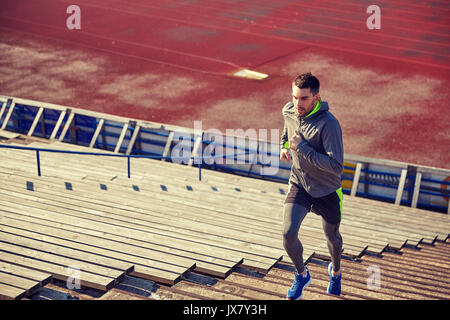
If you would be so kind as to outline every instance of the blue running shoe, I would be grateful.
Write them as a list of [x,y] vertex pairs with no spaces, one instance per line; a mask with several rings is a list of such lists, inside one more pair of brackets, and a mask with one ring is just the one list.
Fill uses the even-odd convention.
[[289,300],[298,300],[302,297],[303,289],[307,287],[311,282],[311,278],[308,270],[306,266],[305,268],[306,272],[306,275],[304,276],[297,274],[297,272],[294,273],[294,280],[292,285],[287,294],[286,298]]
[[328,267],[328,271],[330,276],[330,281],[327,289],[327,293],[339,296],[341,293],[341,283],[342,273],[338,276],[333,276],[332,273],[332,263],[330,262]]

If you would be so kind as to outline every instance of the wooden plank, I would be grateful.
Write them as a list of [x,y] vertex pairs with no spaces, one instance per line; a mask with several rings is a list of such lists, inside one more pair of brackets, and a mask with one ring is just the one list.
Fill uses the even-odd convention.
[[164,158],[168,156],[173,139],[174,135],[174,133],[175,132],[171,131],[168,136],[168,137],[163,153],[164,161],[168,161],[168,159]]
[[27,134],[28,137],[32,136],[37,125],[41,117],[44,110],[44,108],[42,107],[40,107],[37,113],[29,130]]
[[72,122],[75,115],[75,114],[72,109],[69,115],[68,119],[64,126],[60,136],[59,135],[58,141],[63,141]]
[[13,110],[15,106],[15,102],[13,99],[13,101],[10,105],[8,112],[3,122],[1,129],[3,130],[5,129],[12,114]]
[[104,123],[104,119],[101,119],[97,125],[96,129],[92,138],[89,145],[89,148],[93,148],[94,145],[97,140],[98,136],[99,135]]
[[[383,220],[376,216],[372,217],[360,217],[356,214],[350,214],[350,208],[346,211],[349,218],[350,224],[353,222],[358,223],[362,223],[367,226],[363,229],[373,230],[384,235],[388,242],[393,246],[397,245],[401,247],[405,244],[406,240],[409,240],[418,242],[422,239],[425,234],[424,232],[416,234],[413,229],[402,228],[401,224],[396,226],[395,221],[387,220],[389,219]],[[367,231],[368,233],[371,231]]]
[[24,256],[36,260],[41,260],[50,263],[59,265],[63,265],[67,267],[76,267],[81,270],[86,272],[95,273],[114,280],[120,280],[124,276],[125,272],[122,270],[118,270],[110,268],[103,267],[103,266],[74,259],[36,250],[31,248],[27,248],[15,245],[10,243],[0,242],[0,250],[18,255]]
[[350,195],[353,197],[357,195],[356,194],[358,188],[360,176],[361,172],[362,164],[361,162],[357,162],[355,172],[352,184],[352,187]]
[[117,144],[115,148],[114,153],[119,153],[120,148],[122,144],[126,133],[128,129],[128,123],[125,123],[122,130],[118,140]]
[[[409,223],[409,226],[407,221],[403,222],[399,220],[393,220],[391,215],[395,215],[395,213],[390,215],[388,213],[384,214],[384,213],[379,212],[372,217],[368,217],[364,218],[365,223],[369,225],[373,225],[375,228],[379,228],[381,231],[389,233],[391,237],[397,235],[402,236],[406,239],[417,242],[424,238],[429,237],[433,239],[440,233],[439,228],[426,226],[419,221],[416,223],[413,218]],[[350,217],[350,219],[362,219],[355,214],[354,216]],[[449,233],[444,229],[440,229],[446,234]]]
[[0,283],[6,284],[12,286],[25,290],[27,295],[31,295],[32,294],[40,287],[40,283],[37,281],[24,278],[14,275],[6,273],[4,273],[0,271]]
[[[1,130],[0,128],[0,136],[2,136],[10,139],[15,138],[20,135],[20,133],[8,131],[9,130]],[[3,155],[3,151],[7,151],[6,149],[2,149],[2,157]]]
[[[189,167],[176,165],[170,163],[165,165],[169,166],[171,170],[181,170],[183,171],[178,171],[182,173],[183,177],[189,176],[189,172],[193,172],[187,168]],[[260,189],[262,185],[271,186],[272,186],[271,182],[260,180],[262,181],[257,181],[253,179],[252,184],[258,187],[257,188],[257,189],[253,191],[260,193],[261,191]],[[143,172],[147,171],[148,165],[151,161],[152,165],[157,165],[160,161],[152,161],[150,160],[144,164],[140,167],[143,171]],[[76,150],[88,151],[90,150],[86,150],[79,146],[73,146],[75,147],[70,147],[71,149],[76,148]],[[103,160],[102,158],[102,163],[108,163],[108,161],[113,161],[112,159],[110,160],[106,158],[104,158]],[[198,173],[197,169],[194,169],[195,172],[194,175],[197,181],[198,179]],[[229,179],[233,179],[233,182],[236,178],[234,176],[228,175]],[[277,194],[280,195],[279,190],[276,190]],[[140,159],[135,159],[137,164]],[[282,184],[283,188],[287,186],[283,185]],[[133,167],[135,167],[135,164],[133,164]],[[212,171],[211,174],[213,174]]]
[[402,196],[403,194],[405,184],[407,175],[407,169],[402,169],[398,187],[396,196],[395,203],[396,205],[400,205]]
[[[55,223],[51,223],[43,224],[47,221],[41,221],[38,219],[28,219],[23,216],[19,216],[20,220],[0,215],[0,223],[10,226],[29,230],[35,232],[45,233],[45,235],[36,236],[38,239],[50,241],[57,241],[63,245],[74,246],[69,242],[77,242],[77,248],[95,252],[126,261],[135,263],[135,273],[145,274],[144,278],[168,284],[172,284],[179,280],[180,275],[193,268],[192,261],[187,258],[183,258],[181,250],[177,250],[171,254],[161,251],[161,247],[156,246],[143,242],[136,241],[125,236],[124,237],[112,236],[111,239],[104,235],[105,238],[100,237],[101,232],[96,232],[86,233],[86,231],[78,227],[66,226]],[[169,262],[175,262],[191,261],[191,266],[179,272],[165,271]],[[157,266],[158,259],[165,261],[165,266]],[[202,264],[210,269],[215,269],[209,265],[207,260]],[[230,268],[223,267],[223,272],[227,272]],[[219,272],[218,276],[222,276]]]
[[[128,206],[123,206],[125,207],[123,208],[128,210],[129,209]],[[112,193],[111,194],[112,197],[111,200],[115,199],[114,198],[114,197]],[[143,196],[139,195],[139,198],[140,196],[143,200]],[[108,194],[110,194],[109,192]],[[138,196],[137,194],[136,196]]]
[[66,110],[62,111],[61,111],[60,115],[57,121],[49,139],[50,140],[54,140],[59,129],[64,118],[66,114]]
[[[254,256],[250,254],[244,254],[237,252],[233,252],[232,250],[222,247],[211,247],[204,243],[194,243],[188,240],[182,239],[176,239],[176,240],[172,238],[171,241],[172,245],[183,250],[190,251],[193,253],[196,253],[204,255],[210,254],[212,256],[224,256],[231,261],[234,259],[239,260],[238,263],[242,261],[242,256]],[[153,243],[157,243],[167,247],[169,244],[159,239],[161,236],[149,234],[146,238],[139,232],[133,241],[140,241]],[[270,261],[272,264],[276,262],[276,259],[272,259],[261,257],[255,256],[257,260],[266,261]],[[118,233],[113,230],[113,237]],[[224,272],[229,273],[231,269],[229,269]],[[215,272],[208,271],[208,273],[214,274]],[[196,264],[201,265],[196,259]]]
[[[138,248],[128,245],[123,245],[109,241],[105,241],[84,235],[87,239],[80,240],[76,233],[71,233],[67,231],[61,232],[41,225],[35,228],[30,223],[15,221],[4,217],[0,217],[1,221],[9,226],[0,225],[0,230],[17,236],[31,238],[45,242],[51,246],[62,246],[83,252],[87,255],[95,254],[108,259],[100,262],[105,263],[110,260],[114,259],[113,263],[121,262],[125,265],[141,265],[147,267],[148,270],[153,269],[156,271],[167,267],[167,263],[163,264],[156,260],[154,256],[145,253],[149,251],[147,248]],[[195,268],[195,262],[186,259],[184,260],[175,260],[177,269],[172,271],[180,275]],[[19,244],[24,245],[29,244],[19,240]],[[24,230],[21,228],[28,228],[34,231]],[[77,257],[68,251],[71,257]],[[70,241],[61,237],[74,239]],[[126,273],[133,271],[131,267]],[[109,249],[113,246],[114,250]],[[39,230],[39,233],[33,230]],[[162,253],[160,256],[164,256]]]
[[[73,247],[80,250],[84,249],[87,252],[93,252],[99,254],[103,254],[109,257],[126,262],[135,263],[134,268],[129,274],[138,274],[142,277],[151,280],[171,285],[179,281],[182,275],[187,272],[191,271],[195,264],[188,268],[184,268],[178,273],[163,270],[153,267],[158,265],[154,263],[154,259],[148,257],[144,255],[137,257],[132,255],[137,253],[132,250],[126,253],[108,249],[112,247],[117,250],[122,249],[120,243],[111,241],[111,246],[98,239],[90,240],[91,236],[83,235],[82,242],[92,243],[92,245],[81,244],[79,239],[80,233],[73,232],[71,236],[70,231],[39,225],[35,225],[22,221],[18,221],[12,222],[5,217],[0,217],[1,223],[7,223],[12,226],[20,225],[23,228],[35,228],[41,232],[52,233],[56,234],[58,237],[41,234],[22,230],[22,232],[15,230],[18,234],[33,235],[40,240],[54,241],[61,245],[65,245],[69,247]],[[73,239],[73,241],[62,239],[62,237]],[[146,250],[142,247],[142,251]],[[103,246],[104,248],[96,246]],[[11,230],[14,228],[8,228]]]
[[[111,269],[109,268],[120,270],[126,273],[131,272],[135,268],[133,264],[117,260],[104,256],[98,255],[91,253],[49,243],[40,241],[22,236],[24,232],[20,235],[14,234],[9,232],[5,232],[5,230],[10,231],[15,231],[8,227],[0,226],[0,241],[16,245],[23,246],[32,250],[47,253],[49,253],[63,257],[67,257]],[[20,233],[19,229],[16,232]]]
[[[195,252],[211,255],[213,253],[217,256],[227,257],[229,260],[236,259],[241,255],[245,255],[249,257],[253,257],[257,260],[265,261],[273,263],[276,259],[253,254],[254,253],[243,251],[236,251],[236,249],[228,248],[218,242],[206,241],[195,241],[195,237],[187,237],[183,238],[170,236],[169,238],[165,234],[154,232],[149,232],[150,230],[144,227],[139,227],[139,229],[133,227],[133,234],[131,238],[157,243],[170,247],[174,247],[188,249]],[[107,224],[92,220],[77,219],[71,217],[71,213],[54,212],[49,211],[50,208],[43,210],[35,208],[33,211],[33,216],[40,216],[47,219],[58,220],[66,222],[73,220],[73,224],[81,227],[100,230],[109,234],[124,235],[129,235],[131,229],[122,226]],[[17,203],[14,206],[19,210],[26,210],[22,212],[30,212],[25,207]],[[8,206],[4,201],[0,200],[3,205]]]
[[373,158],[357,155],[350,154],[346,153],[345,159],[346,161],[357,162],[368,163],[376,165],[389,166],[399,168],[406,168],[408,164],[406,163],[392,160],[382,159]]
[[[209,197],[205,199],[202,195],[197,193],[196,196],[199,199],[196,199],[197,202],[201,202],[205,207],[207,201],[208,202],[213,203],[218,203],[213,199],[209,199]],[[230,206],[232,206],[237,209],[240,209],[240,211],[248,211],[244,208],[246,208],[249,206],[244,204],[239,204],[235,205],[234,202],[230,202]],[[222,197],[223,200],[229,201],[229,198],[225,196],[223,197],[219,195],[216,195],[214,199],[221,200],[217,197]],[[154,183],[153,185],[160,189],[160,184],[158,183]],[[253,202],[254,206],[258,206],[258,202],[254,201]],[[168,195],[174,197],[179,198],[178,196],[172,195]],[[186,190],[184,190],[184,195],[187,195]],[[259,214],[256,210],[255,214]],[[161,198],[161,196],[157,195],[156,196]]]
[[[3,245],[2,247],[0,257],[0,261],[4,261],[16,265],[52,274],[53,277],[59,280],[66,281],[71,276],[68,272],[67,265],[60,265],[38,260],[28,257],[15,254],[7,251],[3,251]],[[105,291],[107,291],[115,284],[115,279],[91,273],[81,270],[80,275],[80,285]]]
[[[201,212],[199,208],[195,208],[195,211],[189,212],[190,214],[194,214],[199,217],[197,218],[203,219],[201,218],[208,219],[212,215],[218,217],[219,217],[224,220],[223,221],[224,225],[232,222],[229,218],[225,219],[222,218],[226,217],[221,213],[216,213],[209,211],[205,211],[205,217],[200,214],[198,214],[198,215],[194,212]],[[159,201],[155,199],[156,200],[152,200],[152,212],[158,208],[161,208],[161,214],[163,219],[167,214],[166,212],[167,207],[167,203],[166,203],[168,199],[164,200],[159,200]],[[237,221],[235,226],[233,227],[238,227],[238,226],[242,228],[246,224],[253,225],[257,225],[251,222],[256,218],[254,215],[249,215],[245,220],[239,221]],[[271,224],[273,225],[273,220],[269,220],[267,224],[267,225],[262,226],[261,230],[269,230],[265,228],[270,228]],[[173,203],[172,207],[174,211],[170,211],[170,213],[178,211],[176,206],[178,205],[174,204]],[[176,215],[182,217],[184,212],[185,212],[185,209],[180,208],[180,215]],[[123,209],[129,209],[129,205],[125,205]],[[142,207],[144,209],[149,206],[143,205],[142,206]],[[74,189],[76,189],[76,185],[73,185]],[[134,210],[136,206],[132,206],[133,210]],[[141,196],[142,200],[144,200],[143,196]],[[158,203],[162,203],[160,207]],[[216,219],[215,219],[213,223],[216,223]],[[245,232],[245,228],[244,227],[243,232]],[[277,231],[281,233],[281,230]],[[83,197],[85,194],[83,192]],[[7,180],[9,181],[8,177]],[[89,196],[87,193],[86,195]],[[85,189],[85,187],[82,188]]]
[[126,151],[126,155],[130,155],[131,153],[136,140],[140,129],[140,127],[138,124],[134,129],[132,136],[130,140]]
[[[0,220],[3,224],[19,228],[25,228],[31,231],[41,231],[46,233],[46,235],[36,236],[47,241],[51,241],[50,237],[55,237],[57,242],[69,246],[68,242],[63,239],[80,242],[75,246],[88,251],[98,252],[106,255],[115,257],[138,264],[143,264],[148,265],[152,264],[161,269],[168,268],[166,260],[189,269],[192,268],[194,259],[182,256],[182,251],[177,250],[173,253],[162,251],[165,247],[147,244],[144,248],[143,243],[135,242],[125,236],[121,237],[117,236],[110,239],[106,237],[91,236],[84,230],[80,228],[74,228],[71,230],[65,229],[61,224],[52,224],[48,227],[42,224],[34,226],[37,222],[31,223],[27,223],[22,216],[20,222],[10,219],[4,215],[3,211]],[[223,269],[230,269],[236,265],[226,260],[196,256],[196,260],[200,260],[204,268],[211,268],[223,266]],[[114,252],[106,253],[109,248],[114,248]],[[83,235],[82,241],[79,240],[79,234]],[[184,270],[173,270],[181,273]],[[161,262],[160,266],[157,261]],[[72,227],[68,225],[67,228]]]
[[[384,248],[386,244],[385,242],[384,245],[381,246],[381,248]],[[403,240],[402,244],[404,242]]]
[[0,261],[0,272],[6,273],[10,274],[37,281],[39,282],[41,286],[43,286],[51,281],[51,274],[46,273],[15,265],[2,261]]
[[8,100],[6,99],[3,101],[1,101],[0,114],[0,122],[1,124],[1,120],[4,112],[5,111]]
[[[347,203],[346,209],[348,210],[348,215],[353,216],[359,219],[363,219],[371,223],[375,222],[376,225],[385,225],[388,229],[392,226],[398,226],[407,230],[418,230],[437,231],[442,227],[433,225],[433,221],[432,217],[426,216],[419,216],[412,212],[405,215],[391,209],[382,208],[382,207],[376,209],[370,206],[352,203]],[[358,212],[370,212],[374,214],[363,217],[358,216]]]
[[[448,233],[449,225],[450,222],[448,216],[433,212],[401,206],[395,206],[391,204],[388,206],[384,206],[380,204],[376,211],[379,218],[385,220],[385,219],[389,220],[394,218],[397,223],[405,224],[409,228],[419,228],[422,230],[426,230],[430,232],[435,232],[439,233],[441,232]],[[365,201],[353,201],[351,205],[362,210],[369,209],[373,210],[373,204]],[[376,206],[378,206],[377,202]]]
[[[218,192],[213,192],[211,188],[207,186],[198,183],[196,184],[200,189],[210,192],[208,193],[213,193],[216,197],[220,197],[222,193],[224,197],[229,194],[229,195],[235,197],[233,198],[245,199],[253,202],[255,206],[262,206],[261,199],[265,199],[260,194],[258,199],[251,198],[247,199],[245,195],[241,195],[240,196],[241,192],[237,193],[236,190],[231,191],[231,189],[228,194],[223,192],[217,193]],[[61,160],[55,163],[49,163],[49,161],[46,154],[45,163],[51,165],[52,169],[56,169],[59,166],[58,163],[62,164]],[[160,190],[161,183],[159,183],[153,179],[149,179],[149,182],[144,185],[150,184]],[[187,192],[186,191],[183,185],[179,186],[176,183],[174,187],[182,191]],[[77,164],[74,162],[72,166],[71,164],[72,173],[76,172]],[[89,168],[89,164],[85,164],[84,169],[80,169],[80,172],[86,172],[87,168]],[[100,169],[95,171],[97,175],[101,174],[102,170]],[[282,206],[282,201],[280,198],[280,209]],[[263,202],[270,203],[270,199],[267,199],[268,200]],[[228,200],[225,197],[224,200]]]
[[419,196],[421,181],[422,177],[422,173],[421,172],[417,172],[415,181],[413,194],[411,207],[414,208],[418,207],[417,206]]
[[[234,262],[218,259],[214,259],[211,257],[201,256],[193,254],[193,256],[196,260],[186,260],[190,258],[188,252],[183,252],[182,250],[166,248],[162,246],[130,238],[127,233],[122,236],[120,234],[116,235],[113,233],[104,234],[100,232],[98,234],[105,238],[96,239],[88,237],[85,233],[88,232],[95,235],[96,233],[81,229],[78,225],[68,226],[69,228],[81,234],[85,237],[82,242],[93,245],[111,247],[117,248],[123,252],[141,256],[146,259],[152,258],[152,260],[147,260],[147,263],[151,265],[151,263],[156,264],[160,260],[164,261],[165,266],[158,267],[169,270],[175,268],[167,263],[171,262],[186,263],[191,261],[189,269],[192,267],[192,261],[196,261],[204,270],[211,269],[213,273],[220,275],[223,273],[224,277],[240,261]],[[183,273],[186,269],[183,270],[172,270],[172,272],[176,272]],[[76,240],[78,236],[76,234],[71,236]],[[70,235],[68,231],[65,231],[66,237]],[[61,235],[56,233],[57,236],[64,236],[64,234]],[[143,250],[142,245],[147,248]],[[120,241],[119,243],[110,240]],[[39,228],[44,228],[41,224]],[[138,247],[133,247],[133,245],[140,246]],[[169,251],[167,254],[164,250]],[[215,263],[217,260],[220,264]],[[132,259],[133,263],[136,259]],[[183,253],[186,258],[183,258]],[[227,266],[222,264],[227,264]]]
[[[172,227],[168,226],[161,230],[156,230],[154,226],[150,226],[151,222],[145,222],[144,220],[136,221],[129,219],[136,215],[132,212],[128,212],[128,217],[119,217],[106,211],[92,211],[83,213],[77,205],[72,210],[58,208],[58,213],[65,213],[67,217],[70,216],[82,218],[104,224],[113,224],[114,227],[132,229],[138,232],[142,231],[146,231],[149,236],[164,239],[160,236],[168,237],[165,241],[174,242],[182,241],[181,239],[187,241],[197,243],[201,243],[214,246],[218,250],[221,248],[235,251],[246,252],[246,254],[251,254],[255,256],[278,257],[281,255],[280,250],[273,249],[257,243],[243,243],[243,242],[216,235],[214,233],[196,233],[192,230],[189,232],[185,232],[181,235],[177,227]],[[29,195],[14,194],[18,197],[30,205],[37,207],[39,203],[45,200]],[[54,201],[59,201],[56,197],[46,203],[49,205]],[[4,199],[8,198],[12,203],[18,199],[9,198],[6,194]],[[66,202],[63,202],[66,209],[70,205]],[[41,209],[52,210],[51,208],[43,207]],[[29,202],[26,198],[34,202]],[[76,212],[74,209],[78,209]]]
[[0,300],[16,300],[20,299],[26,295],[26,290],[22,289],[9,285],[1,283],[0,284]]

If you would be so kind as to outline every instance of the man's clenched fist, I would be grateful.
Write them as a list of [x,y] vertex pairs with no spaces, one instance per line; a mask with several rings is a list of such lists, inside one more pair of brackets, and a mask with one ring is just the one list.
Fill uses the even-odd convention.
[[297,130],[295,130],[295,134],[291,137],[289,141],[289,145],[290,149],[295,150],[297,146],[302,140],[302,138]]

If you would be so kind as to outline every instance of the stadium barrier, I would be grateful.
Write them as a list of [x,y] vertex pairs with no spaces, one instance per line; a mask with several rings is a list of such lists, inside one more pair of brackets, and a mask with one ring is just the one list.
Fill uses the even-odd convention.
[[[255,140],[247,136],[225,136],[219,139],[207,129],[206,131],[115,116],[82,109],[7,96],[0,96],[0,129],[30,137],[35,137],[85,146],[93,150],[98,149],[111,151],[117,156],[128,157],[128,176],[130,176],[130,158],[139,156],[175,162],[184,165],[199,167],[199,179],[201,179],[201,169],[204,168],[257,178],[287,183],[290,173],[290,163],[279,162],[279,145],[262,139]],[[446,213],[450,213],[450,170],[395,161],[345,154],[342,181],[343,192],[352,196],[357,196]],[[0,137],[0,142],[7,143],[8,137]],[[38,169],[40,164],[37,155]],[[49,150],[41,149],[37,152]],[[277,170],[264,170],[270,168]]]

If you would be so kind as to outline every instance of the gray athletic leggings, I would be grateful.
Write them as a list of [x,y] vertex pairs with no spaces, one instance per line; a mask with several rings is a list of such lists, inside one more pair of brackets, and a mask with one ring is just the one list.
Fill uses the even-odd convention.
[[[284,221],[283,240],[284,248],[294,264],[299,274],[304,271],[303,252],[303,247],[298,237],[300,226],[304,218],[309,211],[309,210],[301,205],[294,203],[284,203]],[[340,223],[334,224],[329,224],[322,218],[323,229],[327,240],[327,244],[332,262],[334,271],[340,271],[340,263],[342,247],[342,238],[339,232],[339,227]]]

